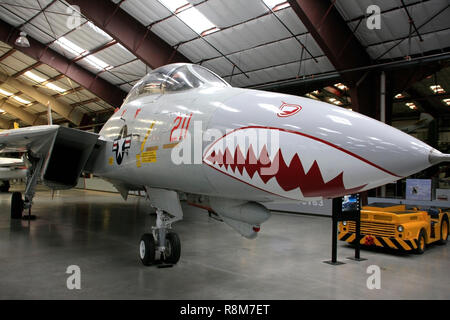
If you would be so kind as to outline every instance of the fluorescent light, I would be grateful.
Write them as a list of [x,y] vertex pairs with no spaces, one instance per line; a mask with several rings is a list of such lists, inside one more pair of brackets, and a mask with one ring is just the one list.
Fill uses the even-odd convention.
[[334,84],[334,86],[338,88],[339,88],[339,89],[344,91],[348,89],[349,88],[345,85],[341,83]]
[[342,102],[334,98],[329,98],[328,101],[332,102],[334,104],[338,105],[342,105]]
[[[82,54],[87,53],[87,50],[83,49],[64,37],[60,37],[56,42],[58,43],[66,50],[77,56],[81,56]],[[92,55],[90,55],[83,59],[91,65],[98,69],[103,69],[107,70],[113,67],[107,64],[107,63],[96,57]]]
[[0,88],[0,94],[7,96],[11,96],[13,93],[12,93]]
[[188,1],[184,0],[157,0],[161,3],[172,12],[174,13],[180,8],[186,6],[190,4]]
[[36,74],[30,71],[28,71],[24,73],[24,75],[33,80],[39,83],[46,81],[48,79],[43,78]]
[[98,69],[103,69],[107,70],[113,68],[105,62],[98,58],[93,55],[90,55],[83,59],[94,67]]
[[312,99],[319,100],[316,96],[310,93],[307,93],[306,96]]
[[[186,0],[157,0],[173,13],[177,15],[181,20],[198,34],[203,36],[221,30],[216,26],[202,13],[194,7]],[[179,9],[183,8],[183,10]]]
[[64,92],[67,90],[65,89],[64,89],[52,83],[48,83],[44,86],[48,87],[48,88],[58,92]]
[[178,14],[179,18],[195,31],[196,33],[200,34],[208,30],[212,30],[217,27],[207,18],[199,11],[195,8],[191,8],[189,9],[184,11]]
[[17,101],[22,103],[24,104],[28,104],[32,102],[30,101],[29,101],[18,96],[14,96],[13,98]]
[[438,94],[445,93],[445,90],[439,85],[431,85],[430,88],[435,94]]
[[412,110],[416,110],[417,108],[417,107],[414,103],[410,102],[405,103],[406,107],[407,106]]
[[62,48],[68,51],[77,56],[81,55],[83,53],[87,51],[83,49],[64,37],[61,37],[57,40],[56,41],[57,43],[62,46]]
[[290,6],[288,2],[284,0],[263,0],[263,1],[271,10],[276,11]]
[[449,106],[450,106],[450,98],[445,98],[447,99],[443,99],[442,101]]

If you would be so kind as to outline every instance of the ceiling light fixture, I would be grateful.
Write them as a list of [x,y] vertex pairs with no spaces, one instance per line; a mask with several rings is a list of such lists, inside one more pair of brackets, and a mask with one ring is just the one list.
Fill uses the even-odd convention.
[[18,96],[15,96],[12,98],[19,102],[25,104],[26,104],[26,105],[31,103],[31,101],[29,101]]
[[445,93],[445,90],[441,87],[442,86],[438,84],[436,85],[432,85],[431,84],[430,89],[434,92],[432,93],[439,94]]
[[412,102],[408,102],[404,104],[406,104],[406,106],[407,106],[412,110],[416,110],[417,108],[417,106]]
[[0,88],[0,94],[4,95],[5,96],[10,96],[14,94],[12,93]]
[[347,89],[349,88],[345,85],[341,83],[338,83],[334,85],[334,86],[343,91],[349,90]]
[[30,71],[28,71],[24,73],[25,76],[39,83],[46,81],[47,79],[44,78]]
[[25,48],[30,47],[30,44],[28,38],[27,40],[27,35],[26,33],[22,31],[17,39],[16,38],[15,44],[16,46]]

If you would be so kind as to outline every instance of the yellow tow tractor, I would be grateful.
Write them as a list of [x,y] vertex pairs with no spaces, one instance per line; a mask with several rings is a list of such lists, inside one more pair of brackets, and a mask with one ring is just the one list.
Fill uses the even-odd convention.
[[[447,241],[449,230],[449,219],[450,211],[445,211],[438,208],[430,208],[425,210],[404,205],[400,205],[380,203],[375,203],[367,206],[363,206],[361,212],[361,237],[359,241],[361,245],[382,247],[411,252],[412,251],[421,254],[425,251],[427,245],[436,242],[444,245]],[[339,223],[339,234],[338,239],[350,243],[354,244],[356,240],[355,226],[355,222],[351,221],[343,221]]]

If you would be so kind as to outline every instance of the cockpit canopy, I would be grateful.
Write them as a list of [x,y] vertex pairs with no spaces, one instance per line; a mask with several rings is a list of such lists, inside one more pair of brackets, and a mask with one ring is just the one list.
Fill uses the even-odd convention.
[[216,74],[201,66],[192,64],[179,63],[163,66],[152,71],[145,76],[138,82],[134,86],[129,93],[125,100],[125,104],[139,97],[150,95],[157,95],[182,91],[202,87],[229,87],[230,85]]

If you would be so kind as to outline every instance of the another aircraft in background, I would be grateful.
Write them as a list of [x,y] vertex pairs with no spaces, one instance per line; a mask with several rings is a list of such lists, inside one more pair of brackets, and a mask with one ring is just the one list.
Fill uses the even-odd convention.
[[222,220],[247,238],[254,238],[271,213],[263,204],[270,202],[287,202],[337,197],[374,188],[410,175],[440,162],[448,160],[450,156],[442,153],[409,135],[361,114],[322,102],[301,97],[232,87],[214,73],[198,65],[184,64],[171,64],[152,71],[135,85],[118,111],[111,117],[98,134],[52,125],[25,128],[0,132],[0,144],[4,152],[25,152],[30,165],[24,201],[20,193],[12,193],[12,217],[20,217],[24,208],[31,208],[35,188],[38,178],[52,189],[67,189],[75,186],[81,173],[88,172],[111,182],[126,200],[129,190],[145,190],[152,206],[156,208],[156,224],[151,233],[143,234],[139,247],[140,258],[145,265],[151,265],[158,256],[167,263],[175,264],[180,256],[180,239],[170,226],[183,218],[180,200],[216,213]]
[[399,128],[399,130],[400,130],[406,133],[413,133],[419,129],[428,127],[430,123],[434,120],[433,116],[427,113],[421,113],[420,116],[419,120],[415,122],[415,123],[408,126]]

